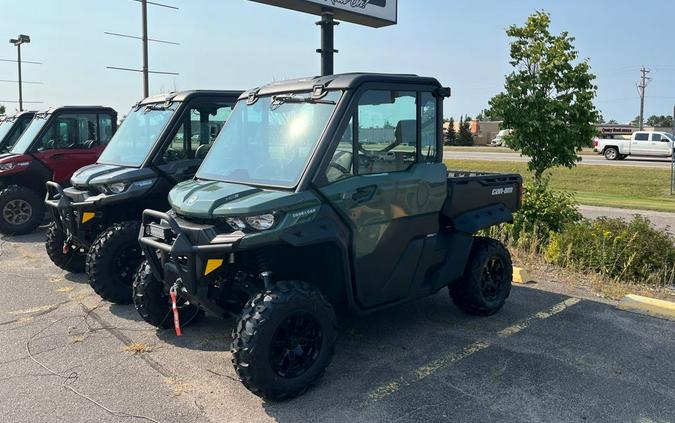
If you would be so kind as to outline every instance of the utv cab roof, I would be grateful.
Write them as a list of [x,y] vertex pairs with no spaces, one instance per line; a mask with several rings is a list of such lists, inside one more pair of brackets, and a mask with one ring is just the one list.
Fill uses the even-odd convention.
[[181,91],[155,95],[147,97],[139,102],[139,105],[159,103],[170,102],[176,101],[177,102],[183,102],[194,96],[211,96],[224,97],[231,96],[237,98],[244,92],[240,90],[189,90],[187,91]]
[[337,89],[344,90],[353,89],[365,83],[372,82],[394,84],[401,83],[408,84],[433,85],[441,88],[442,86],[437,79],[429,77],[424,77],[412,74],[394,74],[372,73],[346,73],[326,76],[318,76],[275,82],[256,88],[244,92],[240,98],[241,99],[247,98],[251,95],[259,96],[282,93],[301,92],[312,91],[314,87],[321,86],[325,89]]
[[117,113],[113,108],[105,106],[95,105],[90,106],[67,106],[51,107],[47,109],[35,112],[35,114],[40,115],[47,115],[63,111],[82,112],[91,111],[102,112],[100,111],[111,112],[117,115]]
[[17,119],[22,116],[27,115],[31,116],[31,117],[37,113],[36,111],[21,111],[11,115],[4,115],[0,116],[0,122],[9,121],[13,121]]

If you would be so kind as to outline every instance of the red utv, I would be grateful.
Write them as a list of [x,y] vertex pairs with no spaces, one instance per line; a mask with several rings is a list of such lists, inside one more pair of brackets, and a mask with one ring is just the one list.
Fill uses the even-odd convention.
[[117,128],[117,113],[112,108],[99,106],[67,106],[36,113],[32,121],[8,153],[0,155],[0,233],[9,234],[25,234],[35,229],[41,223],[45,210],[44,199],[47,180],[68,185],[72,174],[81,167],[94,163]]

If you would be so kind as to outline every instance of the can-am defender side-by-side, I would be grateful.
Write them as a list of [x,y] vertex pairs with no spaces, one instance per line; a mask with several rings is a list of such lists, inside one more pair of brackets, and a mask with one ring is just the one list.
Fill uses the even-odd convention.
[[8,153],[0,156],[0,233],[9,234],[24,234],[32,231],[42,222],[45,210],[44,200],[46,181],[54,181],[63,184],[67,184],[74,171],[84,166],[95,162],[116,129],[117,123],[117,113],[112,108],[99,106],[67,106],[50,109],[36,114]]
[[[446,286],[458,307],[471,314],[489,315],[501,309],[511,289],[512,265],[509,253],[499,241],[475,235],[478,230],[511,220],[520,203],[522,178],[516,174],[449,172],[442,161],[442,103],[449,93],[436,79],[410,75],[346,74],[274,83],[245,93],[193,180],[180,183],[168,194],[172,209],[167,213],[145,210],[140,239],[148,263],[141,268],[134,283],[134,304],[145,321],[160,327],[190,323],[203,309],[222,317],[233,313],[239,319],[233,334],[232,353],[234,367],[245,387],[268,400],[297,396],[321,376],[331,359],[337,334],[334,307],[343,307],[359,315],[433,294]],[[250,300],[245,297],[258,290]]]
[[146,208],[168,209],[167,193],[176,183],[192,178],[230,113],[242,91],[222,91],[200,90],[173,93],[146,98],[134,106],[96,163],[78,170],[71,179],[72,187],[63,189],[57,183],[49,182],[46,202],[55,222],[48,228],[46,246],[49,257],[57,266],[72,272],[86,271],[92,288],[103,298],[116,303],[132,303],[132,279],[141,261],[138,236],[142,211]]
[[4,117],[0,122],[0,157],[8,153],[24,131],[28,126],[35,115],[35,111],[24,111],[16,114],[16,115]]

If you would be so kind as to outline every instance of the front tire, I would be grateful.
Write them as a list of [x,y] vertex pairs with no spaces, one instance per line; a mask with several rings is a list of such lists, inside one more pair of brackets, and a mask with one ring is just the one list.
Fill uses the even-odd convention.
[[250,300],[244,309],[233,333],[232,354],[233,365],[244,386],[254,394],[269,400],[277,401],[294,397],[303,393],[323,375],[333,356],[337,332],[335,313],[331,305],[316,287],[301,281],[282,281],[266,292],[260,293]]
[[[172,328],[174,324],[173,320],[171,299],[163,284],[154,277],[147,261],[144,261],[135,276],[133,286],[133,303],[140,316],[148,323],[156,327],[163,329],[168,329]],[[183,300],[179,298],[177,302],[181,327],[196,323],[202,320],[204,316],[204,311],[192,304],[188,304]]]
[[609,147],[605,149],[603,153],[604,157],[608,160],[618,160],[620,155],[619,154],[618,150],[614,147]]
[[78,247],[71,245],[67,253],[64,253],[64,244],[66,240],[64,232],[52,222],[48,227],[47,232],[45,245],[47,253],[52,262],[60,268],[69,272],[76,273],[80,273],[84,272],[86,255],[80,251]]
[[44,217],[45,207],[43,200],[33,191],[29,188],[17,185],[12,185],[0,191],[0,233],[11,235],[20,235],[29,233],[38,227]]
[[141,250],[138,241],[138,236],[140,229],[140,222],[134,221],[116,223],[99,235],[92,245],[86,259],[86,269],[89,279],[89,283],[95,292],[104,299],[117,304],[132,304],[132,288],[134,276],[142,261]]
[[454,303],[463,311],[468,314],[486,316],[492,315],[501,309],[510,294],[513,270],[511,257],[508,251],[500,241],[483,237],[475,237],[464,275],[449,286],[450,296]]

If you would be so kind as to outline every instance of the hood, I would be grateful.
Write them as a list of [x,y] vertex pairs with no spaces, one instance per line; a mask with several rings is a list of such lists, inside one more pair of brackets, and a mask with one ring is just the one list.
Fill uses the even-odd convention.
[[267,190],[240,184],[212,181],[191,180],[176,185],[169,194],[169,201],[174,211],[183,216],[205,219],[214,218],[223,216],[246,215],[270,212],[289,208],[302,207],[318,201],[309,192],[299,193],[287,191]]
[[4,153],[5,154],[0,154],[0,164],[16,162],[29,162],[33,160],[32,156],[26,154],[22,154]]
[[74,187],[81,188],[88,188],[94,185],[112,184],[119,182],[133,182],[139,180],[156,177],[155,171],[150,168],[141,168],[125,167],[117,165],[101,164],[97,164],[85,166],[74,173],[71,179],[71,183]]

